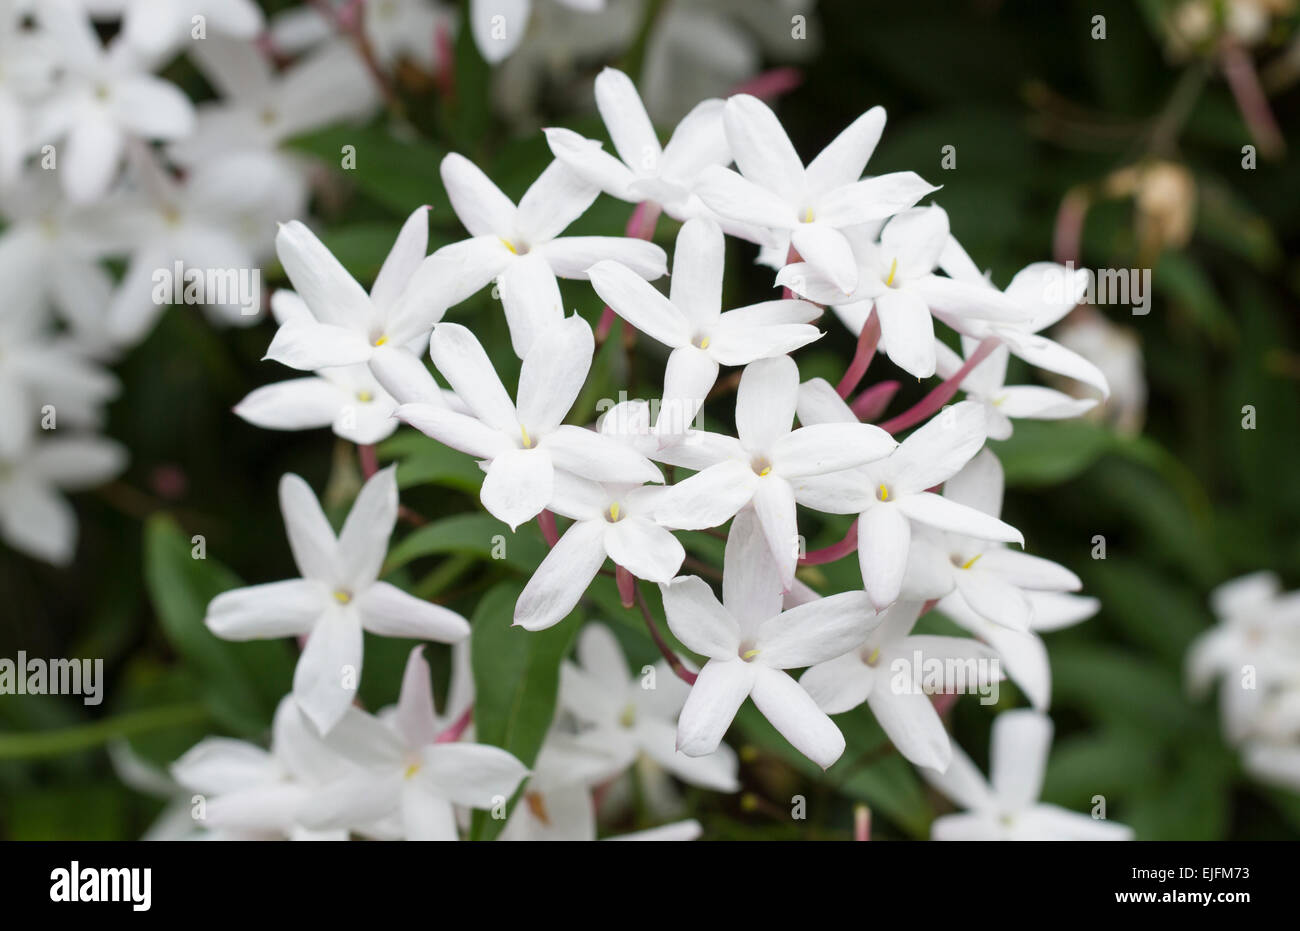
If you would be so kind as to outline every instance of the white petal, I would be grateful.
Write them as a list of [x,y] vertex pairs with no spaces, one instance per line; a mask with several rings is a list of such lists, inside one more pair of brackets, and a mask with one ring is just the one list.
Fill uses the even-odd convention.
[[594,83],[596,105],[622,161],[634,171],[640,173],[652,173],[658,170],[661,153],[659,141],[636,88],[630,78],[622,71],[606,67],[597,77]]
[[922,198],[938,189],[910,170],[872,177],[831,191],[818,197],[817,220],[839,228],[855,226],[889,217],[913,206]]
[[719,366],[710,353],[687,344],[670,353],[665,367],[663,396],[655,424],[655,432],[662,436],[684,436],[690,429],[708,394],[716,382]]
[[822,423],[797,429],[778,440],[772,452],[772,462],[775,470],[786,477],[818,475],[850,469],[886,457],[899,445],[888,433],[872,425],[857,423]]
[[471,235],[477,237],[490,235],[500,237],[512,235],[515,224],[516,207],[472,161],[457,153],[450,153],[443,159],[440,170],[443,183],[456,215]]
[[333,608],[313,627],[299,657],[294,676],[293,695],[303,712],[322,734],[326,734],[344,714],[352,702],[360,676],[363,650],[362,629],[354,612]]
[[805,691],[787,673],[756,663],[752,695],[755,705],[773,725],[792,745],[824,770],[834,763],[843,753],[845,746],[844,737],[838,728]]
[[791,244],[806,262],[827,276],[834,285],[845,294],[853,293],[859,281],[858,266],[847,238],[839,229],[825,222],[807,222],[796,225],[791,234]]
[[308,632],[329,606],[329,592],[321,583],[304,579],[295,579],[230,590],[217,596],[208,605],[205,623],[214,634],[227,640],[249,640],[301,635]]
[[693,327],[700,328],[716,321],[721,311],[723,276],[725,256],[723,231],[711,219],[695,218],[683,224],[676,241],[670,289],[671,301],[686,317]]
[[758,628],[755,645],[760,651],[758,659],[767,666],[782,669],[801,668],[825,662],[860,647],[878,620],[865,592],[855,591],[836,594],[791,609],[776,617],[767,619]]
[[609,436],[574,425],[562,425],[542,440],[542,447],[551,455],[556,469],[563,469],[594,481],[621,484],[637,484],[663,481],[662,473],[651,462],[634,449]]
[[1000,548],[988,551],[981,558],[980,568],[986,571],[994,572],[1003,579],[1019,588],[1049,591],[1078,591],[1083,585],[1078,576],[1067,568],[1049,560],[1013,550]]
[[738,436],[746,448],[753,452],[771,452],[779,440],[791,431],[798,394],[799,376],[796,364],[788,356],[760,360],[745,367],[737,390],[736,405],[736,424]]
[[700,174],[694,191],[706,205],[722,217],[764,229],[773,230],[791,229],[798,223],[795,209],[778,195],[729,169],[712,165]]
[[416,209],[402,226],[397,239],[379,271],[371,289],[371,300],[375,307],[385,310],[393,306],[424,260],[428,246],[428,219],[429,207],[423,206]]
[[916,765],[942,771],[949,765],[952,752],[951,741],[928,696],[918,691],[894,692],[890,690],[887,678],[882,674],[877,687],[868,698],[869,706],[886,735],[904,757]]
[[249,423],[266,429],[297,430],[329,426],[348,399],[338,387],[321,378],[315,376],[289,380],[264,386],[253,391],[234,407],[234,413]]
[[712,466],[666,489],[655,510],[655,520],[665,526],[677,529],[696,530],[716,527],[730,518],[753,499],[760,480],[746,464],[731,459]]
[[899,497],[897,505],[909,519],[940,529],[963,535],[992,540],[1023,543],[1023,536],[1017,529],[996,518],[932,493],[922,492]]
[[721,605],[708,584],[696,576],[678,577],[669,584],[661,585],[666,620],[673,633],[687,648],[700,655],[721,659],[736,657],[740,641],[740,629],[731,613]]
[[923,491],[940,484],[955,475],[982,447],[986,434],[986,419],[983,406],[975,401],[963,401],[940,412],[906,438],[888,461],[888,467],[895,477],[896,492],[900,495]]
[[804,179],[803,164],[778,118],[764,102],[750,95],[738,94],[728,98],[723,115],[724,125],[736,164],[745,178],[791,202],[803,195]]
[[835,138],[807,167],[808,188],[815,191],[829,191],[850,184],[859,180],[881,137],[886,121],[886,114],[882,107],[876,106],[861,115]]
[[937,363],[933,323],[928,307],[916,293],[900,290],[890,290],[876,298],[875,308],[880,320],[883,347],[891,360],[901,368],[920,379],[933,376]]
[[390,466],[377,472],[364,484],[351,509],[338,538],[337,554],[343,582],[359,589],[367,585],[377,577],[387,552],[388,542],[396,523],[398,500],[395,466]]
[[557,158],[552,161],[521,198],[516,219],[517,227],[529,245],[551,241],[587,210],[599,194],[599,189]]
[[678,721],[677,748],[688,756],[704,756],[716,750],[740,706],[753,687],[757,667],[736,657],[728,660],[710,659],[701,670],[691,690]]
[[1053,733],[1052,721],[1045,715],[1031,710],[1017,710],[1002,713],[995,719],[992,732],[990,756],[990,781],[1000,803],[1011,809],[1025,808],[1036,802],[1040,795]]
[[745,507],[737,513],[727,536],[724,555],[723,588],[723,603],[730,614],[744,622],[747,629],[752,629],[755,624],[776,616],[782,609],[782,585],[773,555],[767,543],[756,511],[751,507]]
[[421,772],[403,780],[400,791],[399,808],[403,834],[407,841],[454,841],[458,839],[455,807],[431,788],[429,779]]
[[394,412],[394,416],[425,434],[452,448],[478,458],[489,459],[514,449],[501,433],[472,417],[451,410],[443,406],[424,403],[414,403],[401,405]]
[[653,281],[667,273],[667,258],[662,248],[650,242],[622,237],[598,236],[568,236],[551,241],[533,251],[545,258],[557,277],[584,280],[590,267],[603,260],[612,260],[626,266],[642,278]]
[[911,532],[907,518],[895,505],[883,503],[874,505],[861,515],[858,524],[858,557],[865,589],[877,609],[883,609],[898,598],[906,568]]
[[799,389],[796,410],[800,423],[806,426],[835,423],[853,424],[859,422],[849,406],[826,380],[821,378],[814,378],[802,384]]
[[351,329],[361,329],[369,324],[372,308],[369,296],[309,228],[297,220],[280,226],[275,239],[276,252],[294,288],[319,322]]
[[473,743],[445,743],[426,748],[422,754],[427,776],[441,796],[458,805],[477,808],[491,808],[498,797],[509,799],[528,772],[527,768],[514,756],[501,748]]
[[562,128],[548,128],[544,130],[549,148],[554,156],[562,161],[574,171],[612,196],[625,201],[633,201],[637,199],[630,189],[636,177],[618,158],[603,150],[599,142],[585,138],[570,130]]
[[626,267],[614,261],[605,260],[593,265],[588,272],[593,288],[605,303],[633,326],[658,341],[674,349],[690,345],[692,335],[691,326],[684,313],[652,285]]
[[430,343],[430,354],[434,364],[468,408],[483,422],[504,433],[513,434],[518,427],[518,419],[513,405],[482,346],[470,330],[458,324],[441,322],[434,328]]
[[469,626],[465,619],[451,610],[416,597],[386,582],[376,582],[363,591],[356,600],[357,608],[361,615],[363,627],[375,634],[450,643],[462,640],[469,635]]
[[297,475],[287,474],[281,478],[279,489],[280,506],[292,552],[296,563],[305,578],[327,581],[333,581],[339,569],[338,548],[333,531],[309,485]]
[[522,363],[517,397],[519,420],[532,435],[541,436],[554,430],[563,420],[576,400],[586,380],[594,352],[594,338],[590,327],[579,315],[575,314],[539,330]]
[[514,611],[514,624],[529,630],[541,630],[552,626],[564,619],[577,604],[606,558],[604,542],[605,521],[601,520],[575,522],[560,538],[534,573],[521,594]]
[[752,505],[774,560],[774,564],[781,582],[783,591],[788,591],[793,584],[795,568],[803,547],[803,541],[798,532],[796,503],[793,490],[787,481],[775,474],[758,479]]
[[416,646],[410,653],[404,673],[397,706],[393,720],[407,746],[421,746],[433,743],[438,733],[438,723],[435,712],[429,663],[423,658],[424,646]]
[[1020,589],[1002,579],[993,572],[983,571],[978,562],[970,569],[961,569],[954,573],[956,587],[971,608],[989,620],[1016,630],[1027,630],[1031,619],[1029,605]]
[[358,330],[306,320],[295,320],[279,326],[264,357],[300,371],[315,371],[325,368],[363,363],[370,357],[373,348],[367,338]]
[[612,560],[632,573],[635,577],[658,583],[668,583],[680,569],[685,553],[680,542],[668,531],[648,520],[631,516],[608,525],[605,532],[605,548]]
[[859,651],[855,650],[808,668],[799,681],[800,685],[814,700],[820,708],[829,714],[839,714],[857,707],[867,700],[875,680],[875,671],[862,660]]
[[511,449],[498,454],[489,466],[480,494],[481,502],[490,513],[510,526],[514,530],[522,523],[535,517],[547,504],[552,496],[554,471],[551,457],[542,449]]

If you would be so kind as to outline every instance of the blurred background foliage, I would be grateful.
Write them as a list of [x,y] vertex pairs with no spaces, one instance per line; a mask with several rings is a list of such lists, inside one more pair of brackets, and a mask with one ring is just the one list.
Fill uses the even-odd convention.
[[[1044,797],[1080,811],[1105,794],[1109,817],[1133,825],[1142,839],[1300,838],[1300,796],[1251,784],[1220,737],[1214,702],[1187,699],[1181,671],[1187,644],[1211,623],[1205,595],[1218,582],[1265,567],[1300,585],[1300,487],[1294,466],[1300,423],[1297,299],[1300,294],[1300,172],[1293,154],[1262,148],[1256,169],[1243,169],[1243,145],[1256,144],[1211,51],[1170,48],[1171,3],[961,0],[885,3],[824,0],[816,6],[823,48],[803,62],[804,82],[775,106],[802,154],[811,156],[866,107],[884,104],[890,121],[871,171],[914,169],[938,185],[956,235],[1001,286],[1023,265],[1051,257],[1063,200],[1086,204],[1078,262],[1089,267],[1153,267],[1155,296],[1145,317],[1122,305],[1095,308],[1139,344],[1148,392],[1121,432],[1105,422],[1018,423],[1014,438],[995,446],[1009,475],[1005,517],[1024,531],[1029,549],[1075,569],[1104,608],[1081,626],[1047,636],[1054,677],[1052,712],[1058,730]],[[122,479],[77,500],[83,528],[76,566],[64,572],[0,551],[0,655],[104,657],[108,682],[103,706],[86,709],[77,698],[0,697],[0,835],[12,838],[132,838],[144,833],[164,801],[122,784],[105,751],[125,738],[143,759],[162,767],[207,733],[264,739],[276,701],[289,689],[294,654],[291,642],[222,643],[201,625],[206,600],[227,587],[294,576],[274,493],[282,472],[303,474],[340,518],[360,482],[355,449],[328,434],[259,431],[229,412],[251,388],[291,374],[261,361],[272,327],[218,331],[191,308],[175,307],[118,369],[125,385],[107,430],[131,449],[132,467]],[[509,533],[479,508],[474,464],[406,428],[380,448],[381,460],[398,460],[404,503],[429,520],[416,530],[401,524],[387,567],[391,580],[475,618],[474,645],[502,659],[479,679],[479,734],[509,733],[523,756],[535,751],[553,704],[555,659],[571,645],[577,619],[539,636],[508,629],[510,594],[545,552],[534,524],[509,539],[507,560],[489,558],[493,534]],[[463,237],[437,175],[443,153],[464,151],[516,199],[550,158],[540,132],[500,122],[487,105],[490,73],[462,29],[452,101],[417,80],[402,83],[402,116],[323,132],[295,144],[336,166],[341,145],[356,146],[357,171],[334,171],[313,225],[356,277],[368,285],[408,212],[430,203],[433,247]],[[712,838],[848,838],[854,802],[871,806],[875,838],[920,838],[945,805],[887,745],[865,706],[837,719],[849,740],[845,757],[823,775],[747,707],[729,736],[743,757],[740,796],[684,789],[686,805]],[[657,397],[663,355],[643,339],[629,359],[617,330],[601,351],[574,420],[590,420],[600,398]],[[541,95],[542,119],[605,139],[590,102],[589,79],[607,62],[635,71],[643,41],[619,61],[575,61],[576,82]],[[635,665],[657,657],[637,612],[622,610],[610,579],[601,577],[576,614],[612,622]],[[409,643],[368,637],[360,697],[370,709],[394,702]],[[508,387],[517,375],[500,309],[487,290],[447,315],[472,327],[499,362]],[[752,264],[754,249],[729,240],[727,307],[772,297],[770,271]],[[798,355],[804,376],[838,377],[852,352],[851,336],[827,313],[826,338]],[[948,715],[955,739],[983,765],[993,710],[964,697]],[[631,207],[603,196],[572,231],[620,235]],[[1282,76],[1270,102],[1294,150],[1300,95]],[[855,559],[807,573],[822,592],[859,585]],[[1282,17],[1255,49],[1261,61],[1285,58],[1296,17]],[[802,513],[810,549],[841,538],[848,520]],[[594,323],[601,305],[586,283],[562,282],[566,302]],[[686,534],[691,556],[720,567],[721,542],[705,534]],[[167,73],[200,97],[209,93],[196,73],[179,61]],[[648,822],[643,803],[616,814],[607,827],[632,828]],[[444,689],[449,657],[437,646],[426,651]],[[906,381],[892,410],[902,410],[926,389]],[[790,798],[806,795],[808,820],[790,820]],[[662,222],[657,239],[670,251],[677,224]],[[205,537],[207,560],[190,559],[193,534]],[[1008,682],[999,708],[1025,704]],[[880,358],[868,379],[900,376]],[[956,168],[941,168],[943,146],[955,146]],[[1255,407],[1256,429],[1242,429],[1243,406]],[[1093,559],[1095,535],[1105,536],[1106,559]],[[1096,14],[1105,16],[1105,40],[1092,38]]]

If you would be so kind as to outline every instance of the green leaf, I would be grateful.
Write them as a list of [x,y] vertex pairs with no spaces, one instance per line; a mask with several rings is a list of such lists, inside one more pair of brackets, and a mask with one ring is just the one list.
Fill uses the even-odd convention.
[[545,557],[547,550],[535,523],[526,524],[513,534],[499,521],[488,514],[470,514],[451,516],[420,527],[409,534],[390,550],[385,572],[396,570],[417,558],[435,554],[457,553],[477,555],[485,559],[496,557],[494,538],[503,537],[503,560],[508,566],[531,573]]
[[[529,768],[533,765],[554,716],[559,684],[559,667],[579,626],[575,623],[564,623],[537,633],[512,626],[514,606],[522,587],[509,581],[498,585],[485,593],[471,620],[471,663],[475,685],[474,727],[477,741],[508,750]],[[505,819],[493,819],[488,812],[475,811],[470,836],[480,840],[493,840],[505,825]],[[520,796],[519,792],[507,808],[507,816]]]
[[[317,156],[375,201],[403,219],[422,204],[434,207],[436,222],[450,221],[449,205],[439,178],[439,166],[445,151],[427,142],[397,138],[388,126],[377,125],[369,127],[336,126],[298,137],[288,142],[290,148]],[[354,146],[356,160],[355,169],[342,169],[344,146]],[[390,237],[390,243],[398,235],[395,227]]]
[[991,442],[990,447],[1003,463],[1007,485],[1043,485],[1064,483],[1084,472],[1115,444],[1114,434],[1088,421],[1048,421],[1018,420],[1013,434],[1008,440]]
[[481,485],[484,475],[472,458],[414,431],[402,431],[380,444],[376,452],[381,461],[398,460],[397,476],[399,488],[403,490],[425,484],[436,484],[475,494]]
[[167,640],[202,682],[204,698],[215,718],[236,732],[253,737],[268,727],[278,701],[291,689],[293,657],[281,641],[225,642],[211,633],[203,622],[211,598],[241,583],[230,571],[212,560],[192,558],[190,541],[168,515],[155,515],[146,523],[144,560],[146,584]]

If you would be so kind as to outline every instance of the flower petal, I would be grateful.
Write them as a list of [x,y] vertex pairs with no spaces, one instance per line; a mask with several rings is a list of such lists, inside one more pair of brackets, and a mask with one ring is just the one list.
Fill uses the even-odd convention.
[[372,312],[370,297],[307,226],[296,220],[281,225],[275,239],[276,252],[293,287],[320,323],[358,330],[369,325]]
[[334,582],[339,568],[339,556],[337,543],[333,531],[309,485],[299,476],[289,473],[281,478],[279,489],[280,506],[290,546],[295,562],[305,578]]
[[748,451],[770,453],[781,439],[789,433],[793,422],[798,393],[799,379],[797,365],[788,357],[781,357],[759,360],[745,367],[737,390],[736,405],[736,421],[737,435]]
[[756,663],[752,697],[756,706],[780,733],[798,750],[825,770],[838,760],[845,748],[845,740],[839,729],[803,688],[785,672]]
[[753,688],[757,666],[736,657],[728,660],[710,659],[700,671],[678,719],[677,748],[684,754],[694,757],[707,755],[716,751],[740,706]]
[[328,588],[318,582],[302,578],[230,590],[216,596],[208,605],[205,623],[214,634],[226,640],[249,640],[301,635],[308,632],[329,606]]
[[562,620],[573,610],[606,559],[606,549],[604,544],[605,520],[576,521],[563,535],[547,555],[524,588],[515,607],[514,624],[529,630],[539,630],[551,627]]
[[605,260],[592,265],[588,273],[593,288],[605,303],[638,330],[673,349],[690,346],[692,334],[691,325],[683,311],[640,276],[618,262]]
[[509,449],[495,456],[488,468],[480,493],[480,500],[489,513],[510,526],[513,531],[522,523],[533,518],[546,507],[551,498],[554,484],[554,469],[551,456],[541,449]]
[[465,327],[455,323],[440,323],[434,328],[430,342],[430,354],[434,364],[456,393],[474,415],[486,424],[508,435],[513,435],[519,425],[515,408],[482,346],[472,332]]
[[454,211],[472,237],[489,236],[504,237],[514,234],[516,207],[500,190],[472,161],[457,153],[451,153],[444,157],[440,167],[441,178]]
[[990,782],[1001,804],[1012,810],[1026,808],[1038,801],[1041,792],[1045,770],[1052,740],[1053,728],[1050,718],[1036,711],[1021,709],[1002,713],[995,719],[992,731],[990,757]]
[[720,603],[707,583],[696,576],[685,576],[660,586],[664,604],[665,618],[674,635],[689,649],[698,654],[717,659],[736,657],[740,641],[740,629],[733,615]]
[[416,597],[386,582],[376,582],[364,590],[357,599],[357,607],[361,615],[363,627],[373,633],[385,636],[437,641],[445,643],[459,642],[469,635],[469,625],[462,616],[442,606]]
[[332,606],[312,629],[299,657],[293,680],[293,695],[299,706],[323,736],[329,732],[351,705],[361,673],[363,649],[362,629],[355,612]]
[[389,541],[396,523],[398,503],[396,476],[396,466],[390,466],[377,472],[366,481],[354,502],[338,538],[337,549],[341,581],[358,590],[376,580],[386,555]]
[[880,503],[869,507],[860,517],[858,523],[858,557],[865,589],[877,611],[885,608],[898,598],[906,568],[911,538],[911,530],[907,518],[893,503]]

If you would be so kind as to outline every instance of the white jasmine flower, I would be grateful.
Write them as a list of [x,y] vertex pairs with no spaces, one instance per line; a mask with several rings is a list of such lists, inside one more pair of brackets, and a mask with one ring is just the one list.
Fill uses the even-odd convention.
[[[857,514],[858,556],[865,589],[879,610],[898,598],[906,570],[914,523],[982,538],[1024,543],[1019,531],[995,517],[929,491],[957,474],[982,447],[985,437],[985,415],[980,403],[965,401],[946,409],[909,435],[888,457],[860,468],[810,477],[794,483],[794,495],[799,502],[820,511]],[[825,380],[813,380],[800,388],[799,411],[801,422],[817,424],[841,424],[858,419]]]
[[457,10],[434,0],[374,0],[362,6],[362,27],[378,61],[391,68],[404,60],[411,62],[432,75],[448,64],[440,50],[439,33],[451,39],[459,29]]
[[486,809],[509,799],[529,770],[511,753],[495,746],[439,740],[440,724],[433,702],[428,666],[417,647],[408,661],[397,708],[386,721],[350,707],[326,738],[328,746],[358,767],[306,801],[301,811],[304,822],[317,829],[346,828],[369,834],[367,829],[395,817],[405,840],[458,840],[455,805]]
[[621,772],[634,764],[643,755],[687,783],[723,792],[738,792],[738,760],[731,748],[722,743],[713,754],[691,757],[676,750],[676,722],[690,689],[662,660],[637,676],[629,674],[625,657],[617,640],[605,625],[593,623],[584,627],[576,649],[577,663],[566,661],[561,668],[560,706],[584,726],[581,736],[584,744],[600,748],[612,758],[612,773]]
[[434,328],[429,349],[435,366],[472,414],[462,414],[441,405],[415,403],[399,406],[396,415],[422,432],[486,463],[486,476],[479,498],[491,514],[514,528],[537,515],[553,501],[556,471],[561,470],[598,482],[633,484],[663,480],[658,468],[634,450],[594,431],[562,423],[584,384],[594,354],[594,339],[589,325],[576,314],[541,332],[522,362],[517,403],[512,403],[478,340],[463,325],[443,323]]
[[561,237],[561,233],[590,207],[600,191],[559,160],[552,161],[515,206],[471,161],[454,152],[443,159],[440,172],[454,211],[473,238],[437,249],[429,262],[440,261],[458,270],[459,278],[448,294],[447,305],[456,304],[496,278],[515,352],[522,359],[537,334],[561,321],[564,314],[556,277],[586,279],[589,267],[603,259],[614,259],[650,281],[666,273],[666,257],[662,249],[650,242],[622,237],[589,236]]
[[605,260],[591,267],[589,275],[596,294],[633,326],[672,349],[668,358],[661,409],[677,420],[668,433],[684,433],[715,383],[720,365],[747,365],[755,360],[788,354],[822,335],[808,322],[821,315],[820,307],[797,300],[770,301],[722,312],[721,303],[725,254],[723,231],[709,219],[691,219],[682,226],[677,238],[669,298],[665,298],[656,288],[618,262]]
[[921,770],[926,779],[965,810],[963,814],[945,815],[933,821],[931,837],[935,840],[1083,841],[1100,840],[1131,840],[1134,832],[1127,826],[1038,802],[1054,727],[1049,717],[1029,709],[1004,712],[995,719],[992,732],[990,778],[987,782],[967,755],[956,747],[950,767],[942,774]]
[[[533,0],[471,0],[469,12],[471,30],[477,48],[490,65],[496,65],[512,55],[524,38],[532,12]],[[564,6],[579,12],[597,13],[604,9],[606,0],[555,0]]]
[[132,45],[148,55],[161,56],[179,47],[192,37],[196,45],[208,37],[193,37],[194,17],[202,16],[205,27],[217,34],[244,39],[253,39],[264,28],[264,18],[258,5],[252,0],[80,0],[96,20],[122,19],[122,33]]
[[126,451],[114,441],[97,436],[69,436],[37,441],[15,458],[0,457],[0,536],[11,546],[35,558],[61,566],[69,564],[73,558],[77,535],[76,513],[60,492],[92,488],[118,475],[126,467]]
[[840,655],[861,644],[877,621],[863,592],[845,592],[782,612],[780,586],[772,571],[772,561],[750,510],[738,515],[728,536],[721,603],[704,580],[694,576],[680,577],[662,587],[666,619],[675,636],[692,651],[708,657],[680,713],[676,747],[690,757],[714,753],[743,700],[751,695],[757,708],[793,746],[824,769],[837,761],[846,746],[840,730],[786,670],[813,665]]
[[845,294],[857,286],[858,266],[843,230],[888,217],[914,205],[922,197],[937,189],[912,172],[900,172],[859,180],[883,130],[886,112],[878,106],[859,117],[805,168],[775,114],[760,99],[740,93],[727,100],[723,118],[729,144],[740,173],[716,166],[703,170],[695,193],[722,217],[790,235],[791,244],[803,259],[820,270]]
[[362,629],[381,635],[454,642],[468,636],[468,623],[457,613],[413,596],[378,578],[397,515],[397,486],[393,466],[378,472],[364,484],[340,533],[336,538],[308,484],[296,475],[285,475],[280,484],[281,507],[290,544],[302,578],[231,590],[215,597],[208,607],[206,623],[216,635],[234,640],[307,635],[294,676],[294,697],[315,726],[324,734],[336,725],[352,701],[362,669]]
[[[820,423],[791,430],[799,388],[798,366],[787,356],[754,361],[743,370],[736,398],[737,438],[694,430],[686,441],[656,455],[665,462],[702,470],[668,489],[661,500],[657,517],[664,523],[683,529],[703,529],[717,526],[752,503],[784,588],[789,589],[799,553],[795,487],[814,476],[842,471],[884,458],[898,445],[888,434],[876,427],[856,422]],[[839,498],[830,502],[838,508]]]

